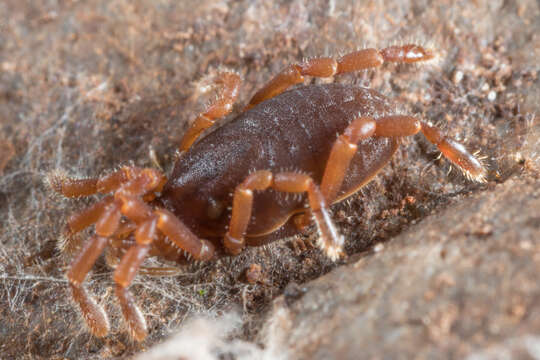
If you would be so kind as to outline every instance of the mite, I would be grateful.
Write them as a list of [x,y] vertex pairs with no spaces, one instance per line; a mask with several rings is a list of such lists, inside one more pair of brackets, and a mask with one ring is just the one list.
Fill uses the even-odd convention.
[[116,294],[129,330],[134,339],[141,342],[148,334],[145,320],[127,289],[147,256],[159,256],[182,264],[192,261],[208,261],[224,256],[238,255],[246,246],[259,246],[300,232],[313,221],[318,227],[320,248],[333,260],[341,257],[344,240],[329,216],[329,207],[352,195],[372,179],[394,154],[402,137],[421,133],[472,180],[484,181],[486,172],[481,163],[460,144],[450,139],[430,123],[411,116],[395,113],[388,99],[371,89],[350,85],[332,84],[291,87],[304,81],[304,76],[325,77],[381,66],[385,62],[411,63],[429,60],[434,56],[430,50],[413,44],[381,49],[366,49],[350,53],[337,59],[319,58],[288,66],[254,95],[244,111],[228,123],[199,139],[199,135],[231,111],[239,90],[240,78],[234,72],[222,71],[216,81],[221,87],[221,95],[197,117],[182,139],[180,146],[181,155],[168,179],[156,169],[127,166],[98,178],[74,179],[52,175],[49,181],[55,190],[67,197],[89,196],[96,193],[109,194],[96,203],[68,218],[67,227],[70,236],[94,225],[94,231],[73,261],[67,273],[73,296],[91,332],[97,336],[105,336],[109,330],[108,317],[81,284],[105,248],[118,260],[114,275]]

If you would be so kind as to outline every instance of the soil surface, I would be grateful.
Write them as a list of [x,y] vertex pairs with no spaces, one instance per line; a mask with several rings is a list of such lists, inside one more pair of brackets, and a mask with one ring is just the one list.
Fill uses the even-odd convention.
[[[484,1],[261,1],[165,0],[27,1],[5,0],[0,3],[0,273],[0,353],[2,358],[125,358],[135,356],[165,359],[156,345],[170,338],[181,348],[193,334],[185,330],[189,324],[203,334],[196,351],[183,358],[446,358],[540,358],[540,239],[539,125],[534,115],[540,112],[540,4],[534,0]],[[65,244],[61,234],[67,216],[96,198],[67,200],[52,194],[45,181],[49,174],[60,171],[76,177],[95,176],[125,164],[163,168],[167,174],[174,163],[176,147],[192,119],[216,93],[207,86],[220,67],[234,69],[244,79],[235,113],[239,113],[254,92],[286,65],[314,56],[337,56],[364,47],[380,47],[414,41],[437,50],[437,60],[419,67],[387,64],[378,69],[326,79],[307,79],[307,83],[340,82],[372,87],[395,101],[397,111],[432,121],[471,150],[480,150],[488,170],[487,184],[472,183],[449,165],[421,135],[406,139],[390,163],[357,195],[333,208],[333,218],[345,237],[347,258],[334,264],[316,249],[297,252],[288,238],[263,248],[250,248],[232,260],[188,267],[175,276],[157,277],[139,274],[131,288],[151,328],[149,338],[139,345],[128,337],[113,293],[112,270],[102,258],[87,278],[87,286],[111,316],[112,333],[102,339],[90,336],[71,297],[64,274],[84,235]],[[216,320],[214,329],[189,320],[198,316]],[[146,266],[164,264],[154,258]],[[317,239],[313,231],[306,238]]]

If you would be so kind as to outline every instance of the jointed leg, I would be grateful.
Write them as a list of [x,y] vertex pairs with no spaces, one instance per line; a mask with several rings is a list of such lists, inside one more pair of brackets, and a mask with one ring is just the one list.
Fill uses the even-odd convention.
[[413,135],[421,131],[428,141],[436,145],[441,152],[446,158],[460,169],[469,179],[480,182],[485,182],[486,171],[480,161],[473,155],[467,151],[463,145],[449,138],[445,135],[435,126],[427,122],[417,120],[413,117],[396,115],[377,119],[377,126],[374,136],[395,137],[399,137]]
[[54,174],[50,176],[48,180],[52,189],[66,197],[80,197],[92,195],[98,193],[107,193],[115,190],[133,176],[132,172],[136,168],[124,167],[119,170],[103,176],[99,178],[75,179],[66,177],[60,174]]
[[280,94],[290,87],[304,81],[304,76],[325,77],[329,77],[340,74],[371,68],[375,68],[380,66],[385,62],[410,63],[425,61],[432,59],[434,55],[431,51],[418,45],[409,44],[401,46],[392,46],[381,50],[373,49],[365,49],[349,53],[338,59],[328,58],[318,58],[310,59],[300,64],[294,64],[287,67],[283,70],[253,96],[246,108],[247,110],[264,101]]
[[343,134],[338,137],[332,148],[323,176],[321,183],[321,191],[327,202],[330,204],[335,200],[340,189],[350,162],[357,150],[357,143],[362,140],[372,136],[376,128],[376,123],[374,119],[367,117],[361,117],[352,121],[350,125],[345,130]]
[[328,204],[330,204],[336,199],[350,163],[357,149],[357,143],[361,140],[371,136],[390,137],[401,137],[413,135],[421,131],[428,140],[436,145],[446,158],[456,165],[470,178],[477,181],[484,181],[485,175],[485,170],[480,162],[460,144],[446,137],[435,127],[425,122],[420,121],[413,117],[402,115],[391,115],[375,119],[366,117],[355,119],[338,138],[332,148],[321,183],[321,190]]
[[102,215],[108,205],[110,205],[113,201],[113,196],[107,196],[101,200],[78,212],[70,216],[67,221],[67,235],[71,236],[83,230],[89,226],[97,222]]
[[115,270],[114,279],[116,283],[116,293],[124,316],[126,320],[132,336],[138,341],[142,341],[147,335],[147,328],[145,320],[128,289],[141,265],[148,254],[151,244],[157,236],[158,229],[179,247],[193,256],[196,260],[210,260],[214,254],[214,246],[206,240],[197,238],[186,226],[171,213],[163,209],[152,212],[145,203],[132,198],[122,208],[122,213],[131,220],[136,222],[138,226],[135,235],[136,244],[128,250]]
[[321,190],[326,200],[330,205],[336,199],[340,190],[351,160],[352,160],[357,150],[357,143],[372,136],[395,137],[407,136],[416,134],[420,129],[420,122],[414,118],[409,116],[395,115],[382,117],[376,119],[369,117],[360,117],[352,121],[342,134],[338,138],[332,147],[322,179],[321,184]]
[[421,130],[425,137],[432,143],[436,145],[444,156],[461,170],[469,179],[480,182],[486,182],[486,170],[480,161],[473,155],[467,151],[463,145],[447,137],[437,128],[431,124],[426,122],[421,122]]
[[79,306],[86,323],[93,334],[99,337],[105,336],[109,330],[109,323],[106,315],[102,308],[94,301],[81,284],[87,274],[104,249],[107,244],[108,239],[98,236],[94,236],[86,243],[83,249],[75,259],[72,264],[70,269],[67,274],[72,292],[73,299]]
[[119,300],[124,317],[126,320],[132,336],[138,341],[142,341],[147,336],[147,329],[145,320],[141,312],[137,306],[132,296],[127,289],[133,280],[139,268],[149,251],[151,242],[156,238],[156,218],[152,217],[140,225],[135,234],[136,244],[129,249],[123,257],[115,271],[114,280],[116,283],[116,294]]
[[98,306],[92,298],[81,285],[85,277],[105,248],[107,244],[109,236],[113,234],[118,226],[119,220],[118,209],[115,203],[111,203],[106,209],[100,217],[96,226],[96,233],[85,245],[80,253],[74,260],[67,274],[67,277],[70,283],[74,300],[79,304],[82,314],[92,333],[97,336],[105,336],[108,332],[109,326],[107,318],[102,308]]
[[[130,186],[139,186],[142,192],[149,186],[154,186],[154,191],[159,191],[164,184],[166,179],[162,176],[153,170],[125,166],[119,170],[103,176],[99,178],[83,179],[73,179],[58,175],[54,175],[49,178],[49,182],[54,190],[67,197],[71,197],[88,196],[97,193],[108,193],[116,190],[131,180],[138,179],[138,183],[132,184]],[[70,216],[67,222],[67,235],[71,236],[83,230],[87,227],[97,222],[107,207],[113,200],[113,196],[107,196],[100,201],[77,213]],[[148,202],[151,198],[144,198]],[[140,183],[145,182],[150,184]]]
[[[114,195],[106,198],[70,219],[69,225],[71,232],[77,232],[95,222],[95,234],[84,246],[82,250],[74,260],[67,274],[75,301],[79,304],[84,317],[92,333],[98,336],[106,335],[109,327],[107,317],[103,311],[81,285],[85,277],[105,248],[111,237],[116,235],[117,231],[123,231],[120,221],[122,214],[138,225],[135,234],[137,245],[129,249],[116,270],[118,274],[115,278],[120,287],[125,288],[131,281],[138,267],[142,261],[150,243],[154,237],[156,225],[156,219],[142,199],[149,193],[160,190],[164,182],[163,176],[157,171],[149,169],[125,168],[121,170],[126,174],[126,182],[119,182],[118,172],[97,180],[97,184],[103,183],[98,189],[117,189]],[[136,327],[141,323],[134,320],[136,318],[132,300],[126,290],[117,291],[124,312],[134,335],[138,340],[143,333],[144,327]]]
[[[319,203],[321,208],[333,202],[337,197],[350,163],[357,150],[357,142],[372,136],[389,137],[401,137],[413,135],[422,131],[426,138],[437,146],[444,155],[448,159],[456,165],[470,178],[477,181],[484,181],[485,171],[481,163],[460,144],[446,137],[435,127],[427,123],[419,121],[413,117],[402,115],[391,115],[375,119],[367,117],[361,117],[352,121],[343,134],[338,137],[331,150],[321,182],[321,192],[322,198]],[[261,190],[270,186],[271,176],[268,172],[256,172],[249,177],[236,189],[233,204],[233,211],[229,232],[226,236],[225,246],[232,252],[241,250],[243,244],[243,236],[251,215],[252,197],[251,190],[257,189]],[[307,219],[307,214],[300,214],[293,219],[298,228],[305,227]],[[322,240],[323,246],[328,251],[329,247],[323,245],[331,243],[323,236]],[[309,202],[313,210],[317,209]],[[331,224],[329,220],[322,223]],[[263,184],[258,187],[252,184]],[[266,181],[260,182],[259,178]],[[320,224],[315,213],[320,228]]]
[[185,134],[181,142],[179,149],[180,151],[184,151],[188,149],[203,131],[210,127],[214,124],[216,119],[223,117],[231,112],[235,101],[237,97],[240,83],[240,78],[237,74],[230,72],[222,72],[217,79],[216,83],[220,84],[224,87],[219,98],[208,107],[203,113],[199,114],[191,126]]
[[303,174],[289,172],[274,174],[268,171],[258,171],[248,176],[235,190],[233,201],[232,214],[229,229],[224,238],[224,245],[231,254],[238,254],[245,245],[245,233],[250,220],[253,202],[253,190],[263,190],[271,188],[277,191],[296,193],[307,192],[310,207],[321,236],[321,246],[328,256],[334,259],[338,258],[341,254],[341,249],[343,242],[343,238],[338,233],[329,215],[326,202],[319,188],[310,176]]
[[157,228],[173,242],[176,246],[195,258],[197,260],[205,261],[209,260],[214,256],[215,248],[213,244],[207,240],[199,238],[188,228],[172,213],[164,209],[159,209],[155,212],[158,218],[157,224]]

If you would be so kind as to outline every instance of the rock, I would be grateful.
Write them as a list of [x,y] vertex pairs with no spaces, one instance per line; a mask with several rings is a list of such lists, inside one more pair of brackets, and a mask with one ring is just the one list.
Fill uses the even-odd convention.
[[[503,359],[506,353],[512,358],[540,358],[540,282],[538,278],[540,271],[540,181],[514,179],[498,185],[488,191],[457,201],[439,213],[430,216],[387,243],[383,251],[362,254],[324,276],[304,285],[304,293],[293,302],[284,294],[274,302],[274,315],[267,320],[267,324],[274,323],[273,316],[286,317],[285,326],[272,331],[282,333],[281,348],[290,350],[290,358],[295,359],[461,358],[478,359]],[[501,351],[497,356],[495,348]]]

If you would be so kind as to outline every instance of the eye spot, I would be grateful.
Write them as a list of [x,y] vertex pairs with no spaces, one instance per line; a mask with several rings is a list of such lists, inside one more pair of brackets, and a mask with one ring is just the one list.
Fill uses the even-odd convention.
[[209,198],[208,200],[207,211],[207,217],[213,220],[218,219],[222,214],[224,210],[224,203],[213,198]]

